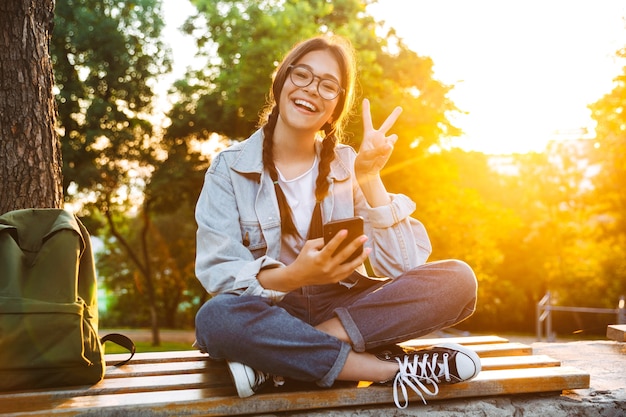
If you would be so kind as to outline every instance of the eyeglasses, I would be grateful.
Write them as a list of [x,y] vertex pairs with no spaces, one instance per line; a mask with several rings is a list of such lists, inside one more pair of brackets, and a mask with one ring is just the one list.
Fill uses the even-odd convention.
[[327,100],[332,100],[345,91],[335,80],[322,78],[316,75],[306,67],[298,65],[289,65],[290,73],[290,79],[293,84],[299,87],[306,87],[313,83],[315,78],[319,79],[317,86],[317,91],[321,98]]

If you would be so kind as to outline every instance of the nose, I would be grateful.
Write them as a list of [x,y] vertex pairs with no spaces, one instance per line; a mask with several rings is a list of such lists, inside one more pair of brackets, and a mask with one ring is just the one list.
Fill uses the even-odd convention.
[[303,87],[304,90],[310,93],[314,93],[315,95],[319,95],[319,83],[320,83],[322,79],[318,76],[314,75],[312,80],[310,84],[305,87]]

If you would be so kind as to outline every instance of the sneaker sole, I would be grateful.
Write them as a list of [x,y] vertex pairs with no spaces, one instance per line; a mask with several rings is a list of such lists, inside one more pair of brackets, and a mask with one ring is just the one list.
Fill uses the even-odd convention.
[[228,367],[230,373],[236,388],[239,398],[246,398],[251,396],[255,393],[249,383],[247,387],[242,387],[236,382],[243,379],[244,380],[249,381],[247,373],[245,369],[245,365],[235,362],[227,361]]

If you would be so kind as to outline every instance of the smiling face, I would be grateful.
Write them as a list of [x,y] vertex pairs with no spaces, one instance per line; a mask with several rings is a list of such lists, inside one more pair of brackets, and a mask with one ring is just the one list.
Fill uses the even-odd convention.
[[279,118],[277,124],[277,129],[286,128],[294,133],[314,135],[328,122],[332,122],[332,117],[341,95],[331,100],[324,99],[319,95],[318,86],[320,79],[331,79],[342,84],[340,67],[335,58],[330,52],[323,50],[316,50],[306,54],[292,65],[306,67],[316,76],[311,84],[305,87],[299,87],[292,82],[288,75],[285,79],[279,101]]

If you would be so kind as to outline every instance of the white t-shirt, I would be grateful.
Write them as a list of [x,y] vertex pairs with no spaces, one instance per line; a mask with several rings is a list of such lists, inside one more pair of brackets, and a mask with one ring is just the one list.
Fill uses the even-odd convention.
[[306,241],[311,221],[313,211],[316,203],[315,194],[315,182],[317,178],[319,161],[316,156],[311,168],[301,175],[291,180],[286,180],[278,169],[278,182],[284,194],[293,214],[295,225],[298,232],[298,236],[283,234],[281,244],[280,261],[287,265],[294,261]]

